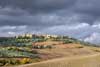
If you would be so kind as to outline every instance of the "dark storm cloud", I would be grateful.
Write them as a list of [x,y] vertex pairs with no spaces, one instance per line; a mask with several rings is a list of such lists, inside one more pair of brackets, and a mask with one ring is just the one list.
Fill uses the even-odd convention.
[[[93,20],[91,22],[87,22],[87,23],[94,24],[94,23],[100,16],[100,6],[99,8],[100,4],[100,0],[78,0],[76,3],[76,4],[72,10],[75,10],[73,11],[79,14],[82,14],[87,15],[92,17],[94,17],[90,19]],[[89,18],[91,17],[87,17],[87,19]]]
[[17,8],[5,7],[4,8],[0,7],[0,15],[6,15],[10,16],[8,15],[13,16],[18,16],[25,15],[28,14],[26,15],[30,14],[28,12],[23,10],[19,8]]
[[75,7],[76,12],[84,13],[85,15],[85,13],[88,14],[96,16],[99,16],[100,14],[100,6],[99,8],[100,4],[100,0],[78,0],[76,4],[76,9]]
[[[78,14],[80,14],[80,18],[76,21],[79,22],[85,22],[91,24],[93,24],[97,18],[98,18],[100,13],[98,12],[100,12],[99,1],[97,0],[23,0],[25,1],[21,0],[0,0],[1,10],[0,8],[1,12],[0,10],[0,15],[8,15],[7,18],[8,18],[10,19],[8,19],[1,20],[1,26],[3,23],[3,25],[7,24],[5,25],[9,24],[14,25],[44,25],[48,26],[48,24],[50,25],[63,24],[62,20],[59,24],[58,20],[56,23],[55,21],[57,20],[50,22],[50,21],[47,23],[39,21],[38,19],[40,19],[40,18],[36,16],[37,17],[26,17],[25,19],[25,16],[29,15],[33,16],[38,14],[41,13],[47,13],[47,15],[48,19],[47,17],[46,20],[50,20],[49,19],[48,14],[50,15],[49,11],[50,12],[53,12],[50,14],[55,13],[57,13],[58,17],[60,15],[62,17],[64,17],[63,15],[65,15],[65,17],[68,16],[68,14],[72,14],[70,13],[75,14],[73,13]],[[11,19],[11,18],[8,17],[8,16],[12,16],[12,17],[14,16],[16,17]],[[27,21],[22,21],[22,19],[27,20],[29,21],[25,22]],[[19,18],[19,16],[21,16],[22,14],[22,17]],[[64,23],[65,25],[65,20]]]
[[67,9],[71,7],[71,6],[75,4],[75,0],[74,1],[72,0],[23,0],[25,1],[21,0],[0,0],[0,7],[1,5],[0,12],[0,17],[1,15],[0,19],[0,23],[1,23],[0,25],[27,25],[31,25],[39,27],[41,26],[45,27],[43,26],[47,27],[49,26],[60,25],[65,24],[65,22],[63,18],[61,17],[63,16],[58,16],[60,15],[56,16],[54,14],[54,18],[52,13],[54,13],[58,11],[63,9]]
[[80,39],[81,38],[85,40],[86,41],[88,41],[94,38],[95,39],[97,38],[99,41],[98,36],[100,33],[100,6],[100,1],[98,0],[0,0],[0,35],[2,35],[2,33],[13,35],[20,33],[20,34],[23,33],[27,32],[36,33],[41,33],[58,34],[62,34],[72,36]]
[[67,8],[71,6],[75,3],[76,0],[23,0],[25,1],[21,0],[0,0],[0,4],[2,7],[9,6],[16,8],[19,8],[27,10],[33,13],[40,12],[40,13],[43,12],[48,12],[60,9]]
[[[51,15],[47,14],[46,15],[42,14],[44,15],[37,15],[33,16],[31,15],[27,16],[29,15],[23,16],[12,16],[4,15],[0,15],[0,22],[1,24],[0,25],[12,25],[10,26],[17,25],[17,26],[20,25],[27,25],[41,27],[41,26],[44,27],[42,26],[48,27],[49,26],[60,25],[65,24],[65,22],[66,18],[63,17],[50,14]],[[62,21],[63,21],[63,22],[62,23]]]

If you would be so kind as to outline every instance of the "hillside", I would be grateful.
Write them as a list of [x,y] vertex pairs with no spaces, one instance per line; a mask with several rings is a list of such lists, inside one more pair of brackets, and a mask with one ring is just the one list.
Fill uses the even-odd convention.
[[[71,59],[72,57],[73,59],[77,58],[76,60],[78,59],[78,57],[83,57],[84,58],[84,56],[86,56],[86,55],[91,56],[91,55],[96,55],[100,53],[100,48],[99,47],[89,46],[90,45],[93,45],[89,43],[85,43],[85,42],[78,40],[74,38],[68,37],[68,36],[56,36],[56,37],[51,35],[50,36],[47,36],[47,35],[46,36],[39,36],[39,35],[36,35],[32,37],[27,37],[25,36],[25,37],[21,37],[20,35],[19,37],[14,37],[14,38],[5,38],[2,40],[2,38],[0,39],[1,47],[0,47],[0,66],[5,66],[8,67],[8,66],[12,66],[12,67],[15,65],[16,66],[17,65],[31,64],[32,63],[33,66],[34,66],[34,64],[37,64],[37,67],[40,66],[41,67],[40,65],[40,63],[44,62],[43,63],[46,62],[48,65],[49,63],[47,63],[47,61],[50,61],[50,64],[51,64],[51,62],[57,64],[57,63],[59,64],[61,62],[61,63],[65,63],[65,61],[68,62],[67,64],[69,63],[69,60],[73,60]],[[64,59],[62,60],[62,58],[71,58],[67,61],[67,59],[64,60]],[[55,59],[58,59],[58,60],[60,59],[61,61],[60,62],[58,62]],[[71,64],[70,65],[74,65],[72,63],[74,63],[74,62],[71,62]],[[47,66],[48,67],[47,65],[46,66],[42,66],[42,67],[46,67]],[[52,62],[53,59],[53,62]],[[38,63],[39,63],[39,66]],[[52,66],[49,66],[52,67]],[[77,56],[75,57],[75,56]],[[39,62],[41,62],[39,63]],[[60,58],[61,58],[61,59]],[[55,61],[55,62],[54,61]],[[62,61],[62,62],[61,61]],[[83,62],[83,61],[82,61]],[[87,61],[86,62],[87,62]],[[44,65],[44,64],[43,64]],[[62,64],[61,64],[62,65]],[[13,66],[12,65],[13,65]],[[27,65],[26,65],[27,66]],[[57,66],[56,67],[57,67]]]
[[100,63],[100,48],[91,46],[84,46],[80,44],[76,44],[72,43],[68,44],[61,44],[61,42],[56,42],[49,41],[45,42],[40,42],[36,44],[50,44],[54,43],[55,44],[52,49],[34,49],[36,50],[41,54],[40,56],[42,59],[42,61],[40,62],[29,64],[18,66],[16,67],[98,67],[100,65],[99,61]]
[[59,59],[55,59],[42,62],[31,64],[19,66],[16,67],[99,67],[100,65],[99,61],[100,63],[100,54],[90,54],[92,55],[82,56],[68,57],[61,58]]

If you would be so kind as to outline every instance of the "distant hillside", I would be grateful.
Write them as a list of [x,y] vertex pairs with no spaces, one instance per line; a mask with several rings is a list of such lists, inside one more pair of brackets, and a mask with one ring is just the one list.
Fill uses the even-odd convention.
[[61,41],[66,44],[71,43],[76,43],[84,45],[93,46],[97,46],[99,45],[88,43],[90,42],[86,42],[73,38],[68,36],[64,36],[52,35],[43,35],[29,34],[24,34],[26,35],[22,35],[14,37],[0,37],[0,45],[3,46],[15,45],[16,46],[25,46],[27,42],[28,43],[29,43],[30,46],[32,43],[33,42],[41,42],[49,40],[54,41]]

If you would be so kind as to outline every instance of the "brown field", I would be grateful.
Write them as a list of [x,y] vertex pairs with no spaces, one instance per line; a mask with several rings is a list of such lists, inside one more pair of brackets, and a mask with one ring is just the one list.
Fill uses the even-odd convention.
[[[44,45],[48,45],[53,44],[53,48],[51,49],[34,49],[39,53],[42,60],[41,62],[40,62],[29,64],[24,65],[16,66],[15,67],[100,67],[100,48],[95,47],[85,46],[78,44],[63,44],[60,42],[39,42],[41,43],[36,43],[36,45],[42,45],[40,44]],[[13,67],[15,66],[11,66]]]
[[50,60],[42,62],[25,65],[19,66],[15,66],[17,67],[100,67],[100,54],[96,54],[92,55],[83,56],[69,57],[68,59],[68,57],[57,59]]
[[52,41],[48,41],[44,42],[38,42],[34,44],[33,42],[33,45],[52,45],[53,44],[58,45],[62,44],[62,42]]
[[96,47],[91,47],[85,46],[78,44],[60,44],[58,45],[53,45],[55,46],[51,49],[37,49],[38,53],[40,53],[40,57],[44,60],[46,60],[58,58],[66,57],[77,56],[86,55],[98,53],[100,52],[100,49]]

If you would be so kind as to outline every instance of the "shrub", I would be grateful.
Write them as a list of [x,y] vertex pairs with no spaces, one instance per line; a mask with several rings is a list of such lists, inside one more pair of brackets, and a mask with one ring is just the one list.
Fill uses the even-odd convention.
[[52,47],[52,45],[48,45],[45,47],[51,49]]
[[100,50],[98,49],[93,49],[93,51],[98,52],[100,52]]
[[85,48],[82,46],[78,46],[75,48]]
[[9,64],[14,65],[20,64],[20,61],[19,60],[11,59]]
[[0,66],[4,66],[6,64],[6,60],[0,60]]
[[47,48],[51,49],[52,47],[52,45],[37,45],[32,48],[39,49],[45,49]]
[[19,62],[22,64],[32,63],[30,62],[32,61],[28,58],[24,58]]
[[37,54],[39,53],[35,50],[33,50],[32,52],[33,54]]
[[65,44],[73,43],[73,41],[71,40],[67,40],[62,43]]

